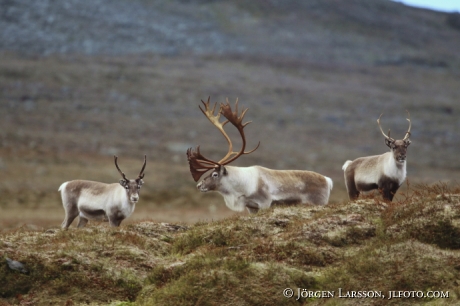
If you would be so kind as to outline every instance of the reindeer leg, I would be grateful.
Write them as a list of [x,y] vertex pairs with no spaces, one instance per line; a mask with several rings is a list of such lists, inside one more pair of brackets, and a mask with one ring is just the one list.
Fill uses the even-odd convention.
[[378,189],[381,191],[382,196],[385,201],[389,201],[391,202],[394,196],[394,192],[393,194],[391,190],[392,189],[386,188],[382,189]]
[[384,177],[379,182],[378,187],[382,194],[383,199],[387,201],[392,201],[394,196],[399,188],[399,183],[391,179]]
[[61,226],[63,229],[67,229],[78,215],[79,213],[78,207],[76,199],[71,196],[66,192],[63,192],[62,196],[63,206],[63,207],[65,211],[65,217],[63,221]]
[[110,226],[115,227],[121,226],[120,225],[122,221],[123,221],[124,217],[120,211],[118,209],[114,208],[113,208],[108,215],[107,215]]
[[111,218],[109,216],[109,223],[111,227],[119,227],[123,219]]
[[259,204],[251,200],[247,200],[245,203],[246,208],[248,209],[249,213],[253,214],[258,212],[259,210]]
[[84,217],[81,215],[80,214],[79,221],[77,227],[79,228],[83,227],[87,224],[88,220],[88,219]]
[[391,202],[393,200],[394,196],[399,188],[400,187],[395,184],[391,185],[393,186],[387,187],[387,188],[383,190],[383,196],[384,200],[387,200]]
[[75,208],[77,207],[72,207],[70,210],[65,212],[65,218],[63,222],[62,223],[62,227],[63,229],[67,229],[78,215],[78,209]]
[[360,193],[361,192],[357,189],[355,181],[353,175],[345,175],[345,182],[350,201],[356,200],[359,197]]

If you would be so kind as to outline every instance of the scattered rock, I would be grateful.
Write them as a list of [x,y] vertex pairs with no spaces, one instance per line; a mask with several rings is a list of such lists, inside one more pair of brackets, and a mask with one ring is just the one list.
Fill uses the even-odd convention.
[[25,274],[29,274],[29,272],[25,265],[17,261],[13,260],[9,258],[6,258],[6,262],[7,262],[9,268],[13,270],[19,271],[21,273]]

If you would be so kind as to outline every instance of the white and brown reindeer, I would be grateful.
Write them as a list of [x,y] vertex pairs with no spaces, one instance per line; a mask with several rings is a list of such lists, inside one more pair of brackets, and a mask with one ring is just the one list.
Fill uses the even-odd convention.
[[[216,191],[223,196],[227,207],[235,211],[242,211],[246,208],[251,213],[256,213],[260,209],[269,208],[273,202],[296,203],[324,205],[328,203],[329,197],[333,184],[331,179],[316,172],[296,170],[273,170],[259,166],[241,167],[227,165],[245,154],[251,154],[261,145],[246,153],[246,140],[243,128],[251,122],[241,123],[247,110],[243,110],[240,116],[238,112],[238,99],[235,105],[235,112],[232,112],[228,99],[226,104],[221,103],[217,115],[214,114],[217,102],[211,110],[209,97],[207,102],[202,101],[206,109],[199,108],[203,113],[227,140],[229,146],[228,153],[219,161],[210,160],[201,154],[199,145],[195,150],[188,148],[187,155],[193,179],[197,182],[203,174],[212,169],[212,172],[196,185],[201,192]],[[235,126],[242,139],[242,149],[238,152],[234,152],[232,142],[223,127],[229,122]],[[224,116],[227,120],[220,123],[220,115]]]
[[121,222],[132,214],[139,199],[139,195],[140,189],[143,184],[144,171],[146,164],[146,156],[144,156],[144,162],[141,171],[136,179],[128,179],[120,169],[117,162],[117,156],[114,156],[115,165],[122,178],[118,183],[107,184],[95,181],[81,180],[74,180],[63,183],[59,188],[65,212],[65,218],[62,224],[62,228],[67,229],[76,217],[79,216],[78,227],[83,227],[87,224],[88,220],[96,220],[109,221],[110,225],[114,227],[119,226]]
[[387,136],[383,131],[380,122],[381,114],[377,122],[381,132],[385,138],[385,144],[389,147],[391,151],[380,155],[370,156],[358,158],[353,161],[348,160],[344,164],[342,168],[344,172],[345,182],[350,200],[358,199],[360,193],[372,190],[377,189],[382,193],[383,199],[391,201],[399,188],[405,180],[406,176],[406,159],[407,149],[411,142],[409,139],[410,135],[411,125],[410,115],[408,111],[409,128],[402,140],[396,140],[390,137],[390,129]]

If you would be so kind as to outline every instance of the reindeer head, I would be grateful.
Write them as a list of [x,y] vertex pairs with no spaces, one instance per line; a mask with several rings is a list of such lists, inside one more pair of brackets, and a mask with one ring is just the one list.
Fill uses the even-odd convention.
[[381,126],[380,125],[380,119],[383,114],[380,115],[379,119],[377,119],[377,122],[379,126],[381,131],[385,138],[385,144],[390,148],[393,153],[393,156],[395,160],[399,163],[403,163],[406,161],[406,157],[407,149],[411,142],[409,139],[411,126],[410,115],[408,111],[407,110],[408,115],[409,127],[407,132],[402,140],[396,140],[390,137],[390,131],[389,129],[388,136],[384,133]]
[[[200,106],[200,109],[203,113],[211,122],[223,135],[227,140],[229,147],[227,154],[218,162],[208,159],[201,154],[199,145],[194,151],[191,147],[187,151],[187,156],[189,163],[191,174],[195,181],[198,181],[203,174],[210,170],[213,170],[210,175],[201,181],[196,187],[202,192],[218,190],[220,185],[220,180],[228,174],[225,166],[238,158],[242,155],[252,153],[259,147],[260,143],[252,150],[245,153],[246,141],[243,128],[251,122],[242,123],[242,121],[247,109],[244,109],[240,115],[238,115],[238,99],[235,104],[235,112],[232,112],[228,99],[226,104],[221,103],[220,108],[216,116],[215,114],[216,102],[212,110],[210,107],[210,97],[207,102],[202,101],[205,108],[204,111]],[[242,139],[242,149],[238,152],[234,152],[232,143],[228,135],[224,130],[224,125],[229,122],[235,126],[239,132]],[[219,121],[221,113],[227,120],[223,122]]]
[[199,183],[197,185],[197,189],[201,191],[202,192],[214,191],[221,190],[222,184],[221,186],[221,181],[222,177],[225,177],[228,173],[226,168],[223,165],[216,168],[207,176]]
[[141,170],[137,178],[135,179],[127,179],[125,175],[120,169],[117,163],[117,156],[114,156],[114,159],[115,165],[119,173],[121,174],[122,178],[119,182],[121,186],[125,188],[129,201],[134,204],[138,202],[140,189],[143,184],[144,171],[146,164],[146,154],[144,157],[144,162]]

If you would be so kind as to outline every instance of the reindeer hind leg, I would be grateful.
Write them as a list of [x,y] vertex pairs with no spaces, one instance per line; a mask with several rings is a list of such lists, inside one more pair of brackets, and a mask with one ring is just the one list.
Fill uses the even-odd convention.
[[63,221],[61,226],[63,229],[67,229],[78,215],[78,211],[77,209],[76,213],[70,212],[66,212],[66,215],[64,221]]
[[61,226],[63,229],[67,229],[78,215],[79,213],[77,206],[75,202],[68,199],[64,196],[63,197],[63,205],[65,212],[65,217],[63,221]]
[[351,201],[355,200],[359,197],[360,193],[361,192],[357,189],[356,184],[354,178],[354,174],[347,174],[345,171],[345,183],[349,198]]

